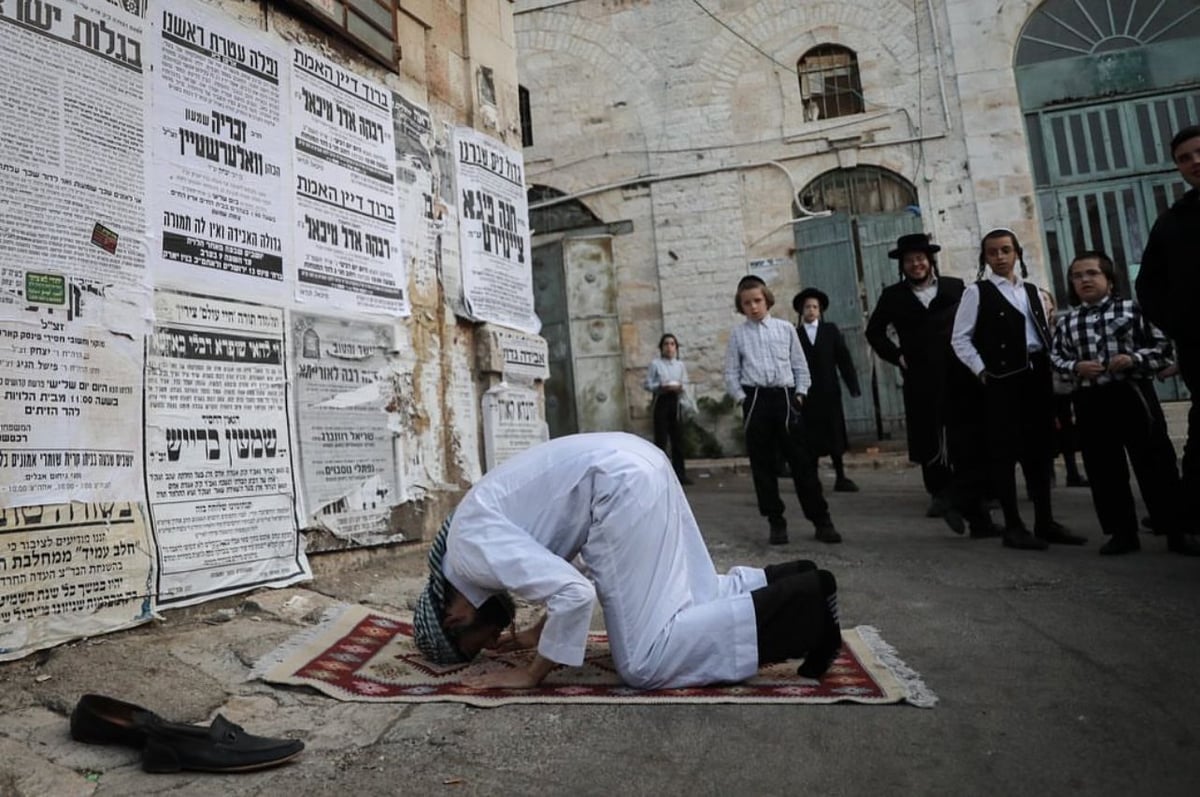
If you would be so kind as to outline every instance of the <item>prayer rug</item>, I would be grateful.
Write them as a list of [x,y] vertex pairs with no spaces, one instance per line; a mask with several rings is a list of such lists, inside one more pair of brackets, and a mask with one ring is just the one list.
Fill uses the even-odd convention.
[[260,660],[251,676],[270,683],[309,686],[339,700],[386,702],[460,702],[483,708],[520,703],[763,703],[801,703],[824,704],[843,702],[870,704],[904,703],[931,708],[938,699],[870,625],[843,630],[843,651],[820,683],[796,675],[797,661],[764,667],[752,678],[741,683],[694,688],[640,690],[624,686],[615,670],[604,633],[590,633],[585,662],[580,668],[558,667],[535,689],[473,689],[462,684],[461,677],[491,668],[525,666],[533,655],[532,650],[501,654],[486,652],[472,664],[441,666],[427,662],[412,643],[411,617],[386,614],[360,605],[336,606],[319,625],[300,634]]

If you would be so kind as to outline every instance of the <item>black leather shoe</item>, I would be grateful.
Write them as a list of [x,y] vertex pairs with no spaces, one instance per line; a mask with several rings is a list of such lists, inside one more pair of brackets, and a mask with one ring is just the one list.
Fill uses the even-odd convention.
[[1140,542],[1136,536],[1128,537],[1123,537],[1113,536],[1110,540],[1103,545],[1099,550],[1100,555],[1120,555],[1140,551]]
[[1047,542],[1033,535],[1025,528],[1005,529],[1002,538],[1002,546],[1024,550],[1046,550],[1049,546]]
[[283,764],[297,757],[304,750],[304,742],[297,740],[263,737],[248,734],[239,726],[228,721],[221,715],[217,715],[210,727],[150,722],[143,725],[147,737],[143,753],[143,770],[150,773],[169,773],[184,770],[212,772],[239,772],[263,769]]
[[931,501],[926,511],[926,517],[933,518],[938,517],[942,517],[946,510],[948,503],[943,499],[939,497],[934,497]]
[[1073,545],[1084,545],[1087,541],[1086,537],[1072,534],[1060,523],[1051,520],[1051,523],[1043,527],[1035,527],[1034,535],[1038,538],[1052,544]]
[[770,531],[768,540],[770,545],[778,545],[787,544],[789,540],[787,532],[787,526],[785,518],[781,516],[773,516],[768,519],[769,523]]
[[1181,535],[1167,539],[1168,543],[1167,548],[1169,552],[1189,556],[1200,556],[1200,543],[1198,543],[1190,537],[1185,535]]
[[830,521],[822,524],[817,525],[815,531],[815,539],[820,542],[832,544],[841,543],[842,538]]
[[848,478],[843,477],[836,480],[832,489],[836,492],[859,492],[859,487],[855,482]]
[[952,505],[948,505],[945,509],[942,515],[942,519],[949,528],[956,534],[961,535],[966,532],[966,525],[965,520],[961,512]]
[[209,727],[170,722],[143,707],[101,695],[87,694],[80,699],[70,718],[70,733],[74,740],[91,744],[118,744],[143,750],[143,769],[149,773],[175,772],[185,769],[200,771],[225,772],[247,771],[275,766],[295,758],[304,748],[303,741],[251,736],[219,714]]
[[1004,532],[1004,528],[989,519],[984,522],[975,522],[970,524],[969,533],[969,537],[973,539],[993,538],[1001,536]]

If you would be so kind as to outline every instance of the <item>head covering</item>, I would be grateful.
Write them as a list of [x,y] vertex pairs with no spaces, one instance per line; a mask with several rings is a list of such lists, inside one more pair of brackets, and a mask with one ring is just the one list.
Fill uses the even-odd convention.
[[940,251],[941,247],[931,242],[929,234],[921,233],[901,235],[894,249],[888,252],[888,258],[901,260],[906,252],[923,252],[927,254],[932,254]]
[[828,308],[830,301],[827,294],[815,288],[810,287],[803,290],[794,296],[793,303],[793,308],[798,314],[802,314],[804,302],[811,298],[815,298],[818,302],[821,312],[824,313]]
[[431,546],[428,557],[430,575],[426,586],[417,601],[414,611],[413,631],[416,645],[424,657],[437,664],[454,664],[469,661],[446,634],[442,624],[445,606],[446,580],[443,570],[443,566],[447,537],[451,524],[453,512],[442,524]]

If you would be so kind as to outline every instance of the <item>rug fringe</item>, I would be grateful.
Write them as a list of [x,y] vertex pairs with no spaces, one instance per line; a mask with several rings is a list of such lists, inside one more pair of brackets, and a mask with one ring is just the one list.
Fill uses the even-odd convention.
[[907,693],[905,701],[914,706],[931,709],[938,701],[936,694],[928,688],[919,674],[905,663],[899,656],[895,648],[882,639],[877,628],[870,626],[857,626],[856,630],[862,640],[877,658],[902,685]]
[[307,630],[298,632],[282,644],[259,659],[249,673],[246,680],[266,680],[265,676],[273,669],[283,664],[295,654],[309,645],[318,637],[338,622],[344,613],[357,607],[353,604],[341,603],[326,608],[318,622]]

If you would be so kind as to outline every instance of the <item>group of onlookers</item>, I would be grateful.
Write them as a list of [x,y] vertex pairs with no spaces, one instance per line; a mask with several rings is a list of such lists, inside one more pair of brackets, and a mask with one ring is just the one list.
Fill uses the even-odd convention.
[[[1100,528],[1109,538],[1099,551],[1114,555],[1139,550],[1138,519],[1126,461],[1131,463],[1154,531],[1166,536],[1170,552],[1200,556],[1200,546],[1191,538],[1200,483],[1200,324],[1188,323],[1200,286],[1200,125],[1182,129],[1170,143],[1173,160],[1191,189],[1156,221],[1141,260],[1135,303],[1113,258],[1101,251],[1080,251],[1067,269],[1069,309],[1057,312],[1052,295],[1030,283],[1021,243],[1010,228],[991,229],[981,239],[977,279],[972,285],[938,272],[938,246],[925,234],[902,235],[889,256],[898,261],[900,280],[884,289],[867,322],[866,339],[878,357],[901,370],[909,459],[920,465],[924,486],[931,498],[928,515],[942,517],[955,532],[1001,539],[1006,547],[1043,550],[1052,544],[1081,545],[1087,541],[1054,520],[1051,498],[1054,456],[1064,454],[1068,486],[1090,486]],[[861,392],[849,351],[837,327],[822,320],[830,299],[811,286],[794,297],[799,325],[770,316],[775,297],[762,279],[749,275],[738,282],[734,308],[746,318],[731,331],[724,367],[726,390],[742,407],[744,432],[760,514],[767,518],[772,545],[789,541],[778,484],[780,461],[787,465],[805,517],[814,524],[817,541],[840,542],[817,476],[817,457],[830,455],[835,471],[834,491],[858,491],[842,465],[847,442],[838,373],[853,397]],[[654,393],[655,442],[670,450],[677,475],[686,484],[678,410],[688,382],[675,337],[667,334],[647,375],[646,387]],[[1181,477],[1153,382],[1177,371],[1193,395]],[[1025,525],[1017,501],[1017,464],[1033,507],[1033,526]],[[1084,479],[1073,461],[1076,445],[1088,476]],[[988,507],[998,504],[1003,524],[994,524]]]

